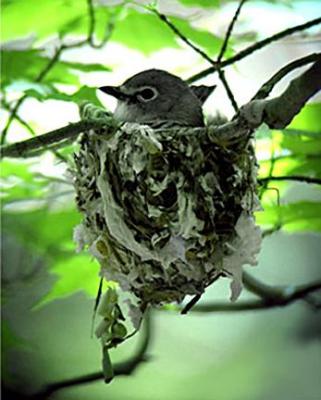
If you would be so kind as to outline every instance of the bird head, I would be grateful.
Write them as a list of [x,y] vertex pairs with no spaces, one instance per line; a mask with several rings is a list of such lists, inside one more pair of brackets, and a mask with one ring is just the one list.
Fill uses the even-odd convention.
[[104,92],[113,96],[118,100],[117,106],[114,113],[114,117],[118,120],[127,122],[146,123],[161,121],[173,121],[179,124],[189,126],[204,126],[204,120],[202,110],[202,104],[212,92],[216,86],[209,87],[203,86],[190,86],[180,78],[163,70],[151,69],[137,74],[125,81],[122,85],[117,87],[111,86],[105,86],[98,88]]

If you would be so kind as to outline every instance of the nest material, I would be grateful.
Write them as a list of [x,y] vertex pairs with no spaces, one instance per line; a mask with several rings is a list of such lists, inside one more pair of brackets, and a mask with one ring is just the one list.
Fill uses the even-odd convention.
[[255,258],[260,248],[260,231],[255,225],[252,215],[258,204],[256,193],[256,161],[251,141],[236,143],[228,147],[210,142],[206,129],[177,128],[173,129],[153,129],[149,126],[127,123],[116,129],[107,127],[111,120],[106,116],[106,128],[87,132],[82,137],[79,150],[75,157],[74,177],[77,206],[84,216],[83,223],[75,229],[75,237],[80,247],[88,246],[101,265],[103,276],[119,283],[122,289],[134,294],[140,305],[168,303],[174,301],[182,301],[186,295],[200,295],[219,275],[232,277],[232,299],[236,299],[241,290],[241,271],[244,264],[256,264]]

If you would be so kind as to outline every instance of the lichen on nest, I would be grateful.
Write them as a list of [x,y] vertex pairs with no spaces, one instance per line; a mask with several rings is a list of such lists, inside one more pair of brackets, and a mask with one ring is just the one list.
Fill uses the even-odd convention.
[[129,124],[115,125],[110,115],[88,104],[85,115],[106,122],[105,128],[92,129],[82,135],[73,170],[77,206],[84,216],[83,222],[75,229],[75,237],[80,248],[87,246],[100,263],[102,276],[119,284],[122,290],[132,293],[136,300],[135,307],[142,308],[149,304],[158,305],[175,301],[181,302],[186,295],[199,295],[221,275],[232,278],[231,291],[232,301],[238,297],[242,286],[241,277],[243,264],[255,264],[261,241],[260,229],[254,225],[253,212],[259,205],[256,194],[256,160],[251,140],[240,140],[228,146],[224,143],[213,143],[206,128],[193,129],[184,127],[154,129],[147,125]]

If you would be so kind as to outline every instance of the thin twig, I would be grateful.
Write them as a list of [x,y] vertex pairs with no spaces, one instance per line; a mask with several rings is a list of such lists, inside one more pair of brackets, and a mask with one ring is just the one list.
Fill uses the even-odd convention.
[[27,97],[27,95],[23,95],[17,102],[12,111],[3,130],[1,137],[0,144],[2,145],[5,143],[9,128],[10,128],[11,124],[15,118],[16,115],[20,107],[24,101]]
[[232,105],[235,112],[239,112],[239,108],[234,96],[234,95],[225,77],[225,74],[223,70],[219,69],[218,71],[219,77],[224,87],[228,97]]
[[247,0],[241,0],[229,25],[225,36],[224,41],[219,54],[217,58],[217,62],[220,63],[224,55],[227,48],[228,42],[232,33],[232,31],[239,15],[242,8],[242,7],[246,1]]
[[181,313],[183,315],[187,314],[195,305],[200,299],[202,295],[202,293],[194,296],[182,310]]
[[275,85],[284,77],[289,73],[296,69],[312,62],[316,61],[321,57],[321,53],[313,53],[301,58],[296,60],[285,66],[275,74],[266,82],[262,86],[252,99],[253,100],[263,99],[267,97],[271,92]]
[[281,296],[282,297],[284,293],[284,288],[282,287],[275,287],[264,283],[253,277],[252,275],[245,271],[243,271],[243,274],[242,278],[244,286],[247,290],[260,297],[265,300],[271,300],[273,301]]
[[205,52],[195,45],[182,33],[180,31],[165,15],[161,13],[155,8],[148,8],[159,17],[180,39],[190,47],[197,53],[201,55],[201,57],[208,61],[213,67],[218,68],[219,64],[208,56]]
[[[235,111],[238,111],[238,107],[236,101],[232,92],[225,78],[224,73],[220,68],[220,61],[215,61],[210,58],[205,52],[195,45],[164,15],[154,8],[151,8],[152,12],[154,12],[180,39],[190,47],[197,53],[199,54],[219,71],[219,76],[230,100],[233,107]],[[224,54],[225,50],[222,48]],[[225,47],[227,45],[227,41],[226,43]],[[228,42],[228,37],[227,40]],[[224,42],[223,45],[224,47]]]
[[[20,116],[16,114],[14,117],[21,125],[27,129],[32,136],[35,136],[36,134],[36,133],[30,125]],[[2,99],[2,104],[4,109],[11,113],[12,111],[8,102],[4,99]]]
[[[271,149],[270,164],[268,173],[268,177],[271,177],[273,174],[274,168],[276,163],[275,152],[273,137],[273,132],[272,130],[271,137]],[[262,184],[262,186],[259,195],[260,200],[261,200],[266,190],[268,190],[268,181],[262,182],[261,183],[258,179],[258,182]]]
[[[228,27],[222,46],[216,61],[219,66],[220,64],[223,57],[227,48],[228,42],[232,33],[235,24],[242,8],[242,7],[246,0],[241,0]],[[235,112],[236,112],[240,109],[239,108],[235,99],[235,97],[225,77],[225,74],[223,70],[219,67],[218,70],[219,79],[220,79],[224,87],[228,97],[233,107]]]
[[[16,114],[15,113],[14,117],[19,123],[29,131],[32,136],[36,136],[36,132],[34,130],[20,115]],[[68,160],[61,154],[56,150],[53,149],[52,152],[59,160],[65,163],[67,163]],[[3,102],[4,108],[10,111],[10,109],[9,105],[5,102]]]
[[256,51],[261,49],[267,45],[278,40],[297,32],[299,32],[321,23],[321,17],[314,19],[309,21],[303,24],[292,27],[279,32],[267,38],[257,42],[243,50],[231,57],[221,62],[219,66],[213,66],[206,69],[194,75],[187,79],[187,83],[192,83],[198,80],[203,78],[213,72],[217,71],[218,67],[222,68],[226,66],[231,65],[240,60],[250,55]]
[[87,40],[88,44],[93,48],[97,49],[101,49],[107,42],[110,38],[114,28],[114,24],[115,22],[113,17],[111,17],[111,18],[106,26],[105,32],[103,38],[99,44],[95,43],[95,39],[94,36],[96,23],[95,12],[93,2],[92,0],[87,0],[88,10],[89,22]]
[[27,129],[32,136],[35,136],[36,134],[35,130],[23,119],[22,118],[22,117],[17,114],[14,117],[21,125]]
[[[24,101],[26,100],[28,96],[27,95],[23,95],[17,102],[16,104],[13,108],[7,122],[5,127],[2,133],[1,140],[1,145],[5,144],[7,134],[9,129],[19,110]],[[54,55],[49,61],[47,65],[45,67],[38,75],[35,79],[35,82],[41,82],[44,77],[48,74],[58,60],[63,50],[63,46],[62,45],[57,48],[57,49]]]
[[262,178],[259,178],[258,181],[259,183],[263,183],[271,181],[294,181],[308,183],[317,184],[321,185],[321,178],[309,177],[310,176],[292,175],[290,176],[270,176]]
[[282,224],[278,223],[280,224],[277,224],[273,227],[269,229],[264,230],[262,233],[262,237],[263,239],[277,232],[282,228]]

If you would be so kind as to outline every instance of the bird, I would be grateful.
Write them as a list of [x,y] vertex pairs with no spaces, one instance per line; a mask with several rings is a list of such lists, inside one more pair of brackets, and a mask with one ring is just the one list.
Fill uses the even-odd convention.
[[205,127],[202,105],[217,86],[193,85],[189,86],[184,80],[166,71],[158,69],[149,69],[136,74],[128,79],[121,86],[103,86],[99,88],[101,91],[114,97],[118,100],[114,115],[115,120],[123,122],[131,122],[140,124],[153,125],[161,123],[181,126],[200,127]]

